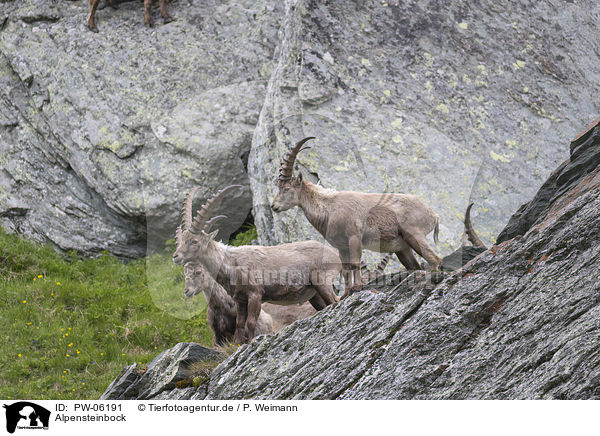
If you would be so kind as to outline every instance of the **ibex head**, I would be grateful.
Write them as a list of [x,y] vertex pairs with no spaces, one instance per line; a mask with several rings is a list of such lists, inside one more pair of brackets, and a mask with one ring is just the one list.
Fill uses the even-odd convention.
[[298,192],[302,184],[302,174],[300,173],[294,177],[293,174],[293,167],[297,154],[301,151],[311,147],[304,145],[307,141],[315,137],[306,137],[295,144],[287,154],[282,162],[279,174],[278,183],[278,191],[271,205],[271,209],[275,212],[280,212],[285,211],[295,206],[299,205],[299,197]]
[[176,243],[177,247],[173,257],[174,262],[181,265],[195,260],[197,261],[208,255],[208,249],[209,245],[214,239],[218,231],[210,232],[212,226],[216,220],[225,217],[221,215],[208,219],[211,211],[217,206],[219,200],[227,193],[234,189],[242,187],[239,185],[231,185],[219,191],[210,198],[202,207],[192,221],[192,205],[193,199],[199,187],[193,188],[188,195],[184,204],[182,215],[182,222],[176,233]]
[[186,264],[184,267],[185,284],[184,293],[185,297],[192,297],[200,292],[203,286],[204,282],[204,273],[203,269],[199,265],[193,264]]

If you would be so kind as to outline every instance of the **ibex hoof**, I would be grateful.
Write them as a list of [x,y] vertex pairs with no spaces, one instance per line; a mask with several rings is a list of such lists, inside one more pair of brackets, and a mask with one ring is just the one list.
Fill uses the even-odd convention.
[[176,21],[173,17],[169,16],[165,17],[163,17],[163,23],[166,24]]
[[151,21],[145,21],[145,27],[149,28],[153,28],[154,27],[154,23]]
[[92,32],[97,33],[99,32],[98,28],[96,26],[92,26],[88,25],[88,30]]

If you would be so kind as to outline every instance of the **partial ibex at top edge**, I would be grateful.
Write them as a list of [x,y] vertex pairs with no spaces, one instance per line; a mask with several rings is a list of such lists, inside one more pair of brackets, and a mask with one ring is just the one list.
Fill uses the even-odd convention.
[[287,154],[281,165],[278,182],[278,192],[271,206],[273,212],[282,212],[299,205],[308,220],[324,237],[329,243],[338,249],[343,267],[346,286],[344,297],[353,291],[362,289],[360,266],[363,248],[374,251],[395,253],[401,263],[409,270],[422,269],[411,251],[414,250],[427,261],[431,269],[437,270],[442,260],[428,245],[425,238],[432,230],[437,243],[439,230],[439,216],[416,196],[406,194],[382,193],[367,193],[327,189],[304,180],[301,173],[293,178],[293,167],[297,154],[305,148],[304,143],[314,137],[307,137],[298,142]]
[[[89,0],[89,12],[87,25],[90,30],[97,32],[97,29],[95,21],[95,16],[100,0]],[[144,0],[144,6],[145,10],[144,17],[144,22],[147,27],[153,27],[153,21],[151,13],[152,0]],[[165,23],[173,21],[173,19],[167,11],[166,2],[168,0],[159,0],[160,9],[160,13]],[[114,9],[117,9],[117,0],[108,0],[108,4]]]

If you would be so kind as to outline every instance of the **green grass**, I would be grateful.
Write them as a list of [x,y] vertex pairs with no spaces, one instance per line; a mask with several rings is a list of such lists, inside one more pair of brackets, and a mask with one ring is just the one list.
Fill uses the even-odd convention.
[[231,238],[229,242],[230,245],[234,246],[251,245],[253,241],[258,238],[257,229],[255,225],[250,225],[245,232],[241,232],[235,235],[235,237]]
[[212,335],[206,323],[205,305],[202,298],[186,299],[183,295],[184,282],[182,269],[171,262],[172,245],[165,253],[125,264],[107,253],[95,259],[81,259],[74,255],[62,256],[50,248],[8,235],[0,229],[0,399],[97,399],[123,367],[134,362],[149,363],[157,354],[181,341],[192,341],[212,347]]

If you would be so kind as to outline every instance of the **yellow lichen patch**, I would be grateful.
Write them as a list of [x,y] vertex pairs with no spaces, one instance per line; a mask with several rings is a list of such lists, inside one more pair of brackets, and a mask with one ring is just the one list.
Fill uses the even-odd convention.
[[443,103],[441,103],[436,106],[436,110],[444,114],[448,114],[449,113],[449,109],[447,105]]
[[521,69],[521,68],[525,67],[526,63],[522,60],[517,59],[512,65],[515,70]]
[[496,153],[492,150],[490,152],[490,156],[491,156],[493,160],[505,163],[511,162],[509,158]]
[[403,142],[402,136],[400,135],[395,135],[392,139],[393,142],[397,144],[402,144]]
[[391,124],[392,127],[398,129],[396,128],[401,128],[403,121],[403,119],[401,118],[396,118]]
[[509,148],[510,149],[516,148],[517,146],[517,142],[513,140],[506,140],[505,143]]
[[362,58],[361,60],[361,64],[367,67],[370,67],[371,66],[371,62],[367,59],[366,58]]
[[462,22],[458,24],[458,27],[463,30],[467,30],[468,28],[468,23],[466,22]]
[[429,68],[433,67],[433,57],[430,53],[426,52],[423,53],[424,62],[425,66],[426,66]]

